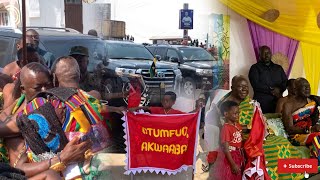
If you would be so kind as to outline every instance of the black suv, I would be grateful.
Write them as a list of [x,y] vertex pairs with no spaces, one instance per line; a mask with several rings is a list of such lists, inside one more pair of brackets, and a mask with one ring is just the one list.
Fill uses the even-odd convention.
[[[89,50],[89,59],[88,72],[94,72],[95,65],[101,62],[106,56],[106,51],[104,45],[104,41],[99,38],[75,32],[69,32],[68,30],[60,28],[47,29],[39,28],[40,29],[35,28],[40,35],[40,39],[39,46],[40,48],[53,53],[56,58],[62,56],[68,55],[71,47],[78,45],[87,47]],[[14,60],[15,60],[17,51],[16,46],[17,41],[22,35],[20,30],[14,29],[6,29],[0,28],[0,67],[3,67]]]
[[[102,68],[105,73],[102,77],[105,84],[101,85],[107,88],[107,91],[102,91],[106,93],[125,91],[128,87],[128,78],[125,76],[132,74],[140,74],[143,78],[145,85],[143,100],[143,104],[146,105],[150,103],[159,105],[160,101],[159,97],[160,85],[163,81],[166,90],[175,90],[182,78],[180,70],[178,69],[176,65],[169,65],[160,62],[156,63],[157,73],[155,77],[150,78],[149,69],[153,61],[154,56],[142,45],[136,44],[131,42],[117,41],[106,41],[94,36],[85,35],[68,29],[58,28],[38,28],[32,27],[39,33],[40,37],[39,47],[53,53],[56,58],[62,56],[68,55],[71,47],[76,46],[83,46],[89,48],[89,56],[88,73],[96,73],[98,69]],[[0,29],[0,67],[3,67],[14,60],[16,56],[16,45],[17,41],[22,35],[20,30],[14,29]],[[115,104],[116,105],[126,105],[122,103]],[[126,104],[126,99],[123,100]]]
[[[118,92],[122,89],[123,91],[123,87],[119,81],[119,76],[122,80],[120,82],[125,81],[126,77],[133,75],[138,75],[143,78],[144,86],[145,87],[142,92],[142,105],[160,105],[161,94],[162,94],[161,90],[172,90],[177,92],[180,85],[180,81],[182,80],[181,72],[175,64],[170,65],[169,63],[156,62],[156,73],[154,77],[151,77],[149,71],[155,57],[150,52],[147,48],[142,45],[131,42],[121,41],[116,41],[106,40],[107,59],[103,62],[103,70],[109,78],[109,82],[105,86],[113,88],[108,90],[112,92]],[[125,90],[128,90],[128,86],[125,86]]]
[[178,64],[180,70],[181,70],[183,78],[181,89],[183,94],[187,96],[194,96],[194,94],[196,89],[209,90],[213,88],[213,77],[212,73],[214,65],[218,63],[211,54],[204,49],[199,47],[188,46],[176,45],[149,45],[145,47],[147,47],[154,55],[158,55],[162,61],[171,64]]

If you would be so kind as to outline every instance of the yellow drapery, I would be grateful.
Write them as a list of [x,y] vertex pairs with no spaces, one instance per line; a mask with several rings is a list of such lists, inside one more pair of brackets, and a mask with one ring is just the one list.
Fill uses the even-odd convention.
[[[320,12],[320,0],[263,0],[265,1],[257,0],[219,0],[224,4],[244,17],[260,25],[280,34],[300,41],[302,51],[306,77],[310,83],[313,94],[317,94],[319,83],[319,71],[317,70],[320,66],[320,29],[317,24],[317,17]],[[272,23],[261,18],[260,16],[270,9],[276,9],[280,11],[280,16]]]
[[[278,33],[286,36],[300,41],[307,42],[320,45],[320,30],[317,25],[317,16],[320,10],[320,0],[263,0],[265,1],[257,0],[219,0],[224,4],[236,12],[248,19],[258,24]],[[271,9],[276,9],[280,11],[280,15],[276,21],[272,23],[265,20],[260,17],[263,13]]]
[[300,45],[301,45],[304,63],[306,78],[309,82],[311,87],[311,93],[315,95],[317,95],[320,78],[320,73],[319,69],[320,65],[320,46],[313,45],[308,43],[301,42]]

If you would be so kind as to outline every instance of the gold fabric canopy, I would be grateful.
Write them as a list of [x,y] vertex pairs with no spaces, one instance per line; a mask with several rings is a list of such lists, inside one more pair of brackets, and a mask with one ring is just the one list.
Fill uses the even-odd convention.
[[[320,0],[254,0],[219,0],[224,4],[232,9],[241,15],[260,25],[279,33],[294,39],[301,41],[320,45],[320,30],[317,23],[317,18],[320,11]],[[271,9],[275,9],[279,11],[280,15],[273,23],[268,21],[261,18],[264,13]]]
[[224,4],[236,12],[248,19],[256,23],[273,31],[296,40],[300,41],[305,69],[306,77],[310,83],[312,93],[317,95],[320,78],[320,73],[319,69],[320,65],[320,14],[320,0],[247,0],[219,0]]

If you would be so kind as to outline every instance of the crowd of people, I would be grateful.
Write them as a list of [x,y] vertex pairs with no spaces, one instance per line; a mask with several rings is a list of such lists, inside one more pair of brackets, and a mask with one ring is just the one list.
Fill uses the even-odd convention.
[[[53,54],[39,48],[39,33],[33,29],[29,29],[26,34],[26,47],[23,47],[22,38],[17,45],[17,59],[4,67],[1,76],[3,102],[0,117],[0,177],[15,179],[60,179],[71,175],[63,173],[75,167],[79,168],[79,173],[72,172],[72,178],[84,177],[89,179],[99,174],[95,171],[102,171],[101,167],[91,168],[92,158],[97,157],[97,152],[110,146],[110,129],[107,114],[112,112],[120,114],[127,110],[126,107],[114,107],[103,104],[101,100],[128,96],[128,93],[111,93],[107,96],[101,95],[94,79],[87,71],[89,53],[87,48],[82,46],[75,46],[70,49],[68,54],[53,60]],[[167,91],[162,101],[162,107],[150,107],[145,109],[157,114],[178,114],[183,112],[172,109],[176,99],[176,93]],[[199,102],[195,112],[203,105]],[[27,57],[23,57],[24,48],[27,52]],[[130,109],[132,111],[141,107]],[[96,35],[92,30],[91,35]]]
[[[73,178],[95,176],[97,172],[92,172],[91,161],[93,154],[109,146],[110,142],[108,138],[110,134],[108,125],[105,118],[106,113],[114,112],[122,114],[126,107],[112,107],[101,103],[101,93],[90,86],[89,76],[86,69],[88,62],[88,48],[81,46],[72,47],[67,55],[55,59],[52,53],[43,50],[38,47],[39,41],[39,34],[34,29],[29,29],[26,34],[26,48],[20,41],[17,45],[17,59],[4,67],[1,73],[2,93],[3,100],[0,127],[0,178],[17,179],[60,179],[71,174],[62,174],[74,166],[79,168],[80,173],[72,173]],[[23,57],[24,48],[27,52],[27,57]]]
[[[72,178],[84,176],[94,176],[95,172],[91,172],[90,163],[96,152],[108,147],[108,124],[105,115],[111,112],[122,114],[126,107],[116,107],[104,105],[101,100],[128,96],[129,93],[111,94],[106,97],[95,86],[95,80],[87,71],[89,53],[87,48],[82,46],[75,46],[70,49],[69,54],[55,59],[53,54],[39,48],[39,34],[34,29],[29,29],[26,34],[26,47],[23,47],[22,40],[17,43],[17,59],[3,68],[0,79],[3,101],[0,117],[0,177],[5,177],[13,179],[60,179],[69,174],[62,174],[69,168],[78,167],[81,171]],[[260,102],[262,113],[280,113],[287,136],[268,136],[264,142],[264,147],[279,146],[285,146],[290,153],[287,157],[300,157],[298,151],[294,146],[312,146],[316,136],[320,135],[319,111],[320,97],[310,94],[310,84],[306,79],[302,78],[287,80],[287,76],[280,65],[274,64],[271,60],[271,51],[269,47],[263,45],[260,49],[258,62],[251,67],[247,78],[243,76],[235,76],[232,80],[231,91],[216,104],[212,104],[206,115],[204,139],[207,145],[209,169],[211,177],[227,179],[241,179],[244,171],[245,155],[243,148],[243,143],[250,135],[255,107],[251,103],[253,99]],[[129,111],[145,110],[155,114],[177,114],[186,113],[172,108],[178,95],[170,91],[165,93],[161,103],[162,107],[131,107]],[[199,99],[193,113],[204,107],[205,102]],[[249,98],[249,82],[253,88],[254,94],[253,98]],[[317,151],[311,149],[311,157],[320,158]],[[283,92],[288,89],[288,96],[282,97]],[[24,48],[27,52],[27,57],[23,57]],[[95,31],[90,33],[96,36]],[[270,162],[269,167],[274,166]],[[278,153],[277,149],[274,153]]]
[[[271,60],[271,52],[270,48],[266,46],[260,47],[259,59],[257,63],[251,66],[248,76],[249,81],[243,76],[235,76],[232,80],[231,92],[224,97],[216,104],[213,103],[206,116],[205,132],[204,139],[208,145],[207,149],[209,152],[207,160],[211,168],[202,168],[205,170],[210,170],[210,177],[216,179],[241,179],[244,174],[244,168],[246,156],[243,146],[251,131],[254,112],[254,106],[252,100],[249,96],[249,82],[253,88],[254,94],[253,99],[259,102],[262,112],[267,115],[279,113],[286,135],[275,136],[272,132],[263,142],[263,146],[266,156],[272,156],[273,161],[268,162],[267,167],[272,174],[273,179],[286,178],[292,179],[294,177],[303,179],[303,174],[294,173],[290,174],[278,174],[276,170],[278,165],[277,161],[281,158],[302,158],[296,146],[307,146],[310,150],[310,157],[320,159],[316,144],[317,138],[313,138],[320,135],[320,118],[319,114],[320,96],[310,95],[310,83],[304,78],[291,79],[287,80],[287,76],[280,65],[274,64]],[[281,148],[285,148],[287,154],[280,158]],[[287,88],[289,94],[285,97],[281,96]],[[268,126],[268,132],[272,131]],[[261,129],[262,134],[265,129]]]

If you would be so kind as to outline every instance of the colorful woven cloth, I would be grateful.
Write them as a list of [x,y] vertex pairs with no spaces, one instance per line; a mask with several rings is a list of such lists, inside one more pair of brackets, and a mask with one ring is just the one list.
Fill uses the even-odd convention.
[[[265,152],[265,158],[267,162],[266,166],[267,166],[269,176],[273,180],[284,180],[299,179],[303,179],[303,174],[278,174],[277,169],[278,159],[283,158],[301,158],[301,153],[296,147],[292,145],[288,139],[282,136],[268,135],[266,139],[263,144],[264,154]],[[254,111],[254,106],[250,103],[251,99],[248,95],[243,102],[241,102],[239,107],[240,111],[239,123],[243,125],[247,125],[251,130],[252,119]],[[229,92],[223,99],[223,101],[219,101],[222,102],[230,96]],[[243,134],[245,140],[248,134]]]
[[[294,126],[302,128],[308,130],[312,127],[313,124],[319,120],[316,117],[314,121],[313,118],[313,114],[317,112],[317,105],[315,101],[311,101],[303,107],[299,109],[292,114],[293,122]],[[298,146],[303,145],[309,146],[313,144],[314,142],[314,137],[320,135],[320,133],[318,132],[313,132],[315,133],[305,134],[298,134],[290,135],[289,138],[292,144]]]
[[5,146],[4,142],[2,138],[0,138],[0,162],[3,162],[8,163],[9,161],[9,160],[6,147]]
[[[94,125],[102,121],[102,117],[100,113],[101,111],[101,106],[100,101],[96,99],[89,95],[85,92],[81,90],[78,90],[78,93],[69,98],[68,101],[63,102],[63,101],[56,99],[52,101],[52,104],[57,108],[65,108],[66,110],[66,118],[63,124],[63,130],[66,132],[89,132],[91,125]],[[83,121],[83,119],[88,119],[88,121]]]
[[247,129],[251,129],[252,125],[252,120],[254,109],[254,107],[251,103],[250,105],[251,100],[249,96],[248,96],[240,103],[239,108],[240,112],[239,117],[239,122],[241,125],[245,125],[249,128]]
[[[0,162],[4,162],[8,163],[9,162],[9,158],[6,147],[5,146],[4,140],[1,137],[0,139]],[[16,112],[22,104],[24,102],[25,96],[23,93],[20,98],[18,100],[13,109],[11,113],[12,115],[16,113]],[[1,100],[3,94],[1,92]]]
[[299,150],[294,146],[292,146],[290,142],[285,138],[281,136],[269,135],[265,141],[263,147],[265,151],[265,158],[267,162],[267,165],[268,173],[271,179],[276,180],[284,180],[299,179],[303,179],[305,175],[301,174],[296,174],[292,173],[280,174],[277,173],[278,163],[278,159],[298,158],[302,158]]

